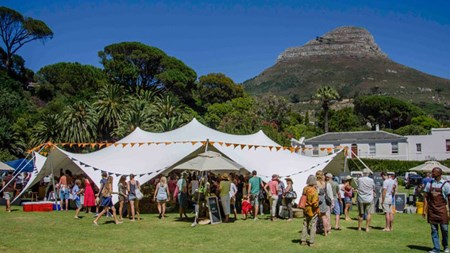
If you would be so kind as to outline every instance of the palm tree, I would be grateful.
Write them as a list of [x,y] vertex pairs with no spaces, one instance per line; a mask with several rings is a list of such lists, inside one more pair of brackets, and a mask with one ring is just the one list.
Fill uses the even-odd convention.
[[157,98],[154,106],[154,110],[157,114],[158,119],[154,124],[154,128],[159,131],[167,131],[172,130],[181,126],[186,122],[185,116],[186,116],[185,108],[181,106],[178,99],[173,95],[167,95],[162,97]]
[[118,127],[119,122],[125,113],[127,109],[127,105],[128,99],[126,95],[122,86],[115,84],[106,84],[99,90],[96,97],[97,101],[94,103],[94,107],[98,114],[99,120],[99,132],[101,137],[108,140],[111,139],[111,134],[114,129]]
[[58,119],[58,115],[54,114],[43,115],[41,122],[40,120],[34,127],[31,136],[31,142],[32,146],[36,146],[43,143],[48,142],[58,142],[60,139],[61,128]]
[[119,121],[118,127],[113,131],[114,136],[121,138],[132,132],[136,128],[138,127],[142,129],[147,131],[152,130],[152,124],[154,120],[154,114],[153,108],[149,102],[146,98],[139,97],[131,100],[130,103],[129,108],[122,117]]
[[332,100],[335,100],[339,98],[339,95],[337,91],[333,88],[329,86],[324,86],[326,87],[321,87],[316,91],[315,96],[317,98],[321,100],[322,104],[322,108],[324,112],[324,132],[327,133],[328,131],[328,118],[329,106]]
[[90,104],[85,101],[79,101],[71,105],[66,107],[58,121],[62,128],[61,133],[61,141],[65,142],[84,143],[91,142],[95,141],[96,137],[98,120],[98,116],[96,112]]

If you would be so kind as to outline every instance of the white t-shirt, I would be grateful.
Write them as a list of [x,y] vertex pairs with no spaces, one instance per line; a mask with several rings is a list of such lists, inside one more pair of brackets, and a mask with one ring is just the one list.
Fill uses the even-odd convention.
[[229,191],[230,198],[234,196],[236,194],[237,190],[237,188],[235,184],[233,183],[231,183],[230,188],[230,193]]
[[392,202],[392,195],[394,191],[395,182],[393,179],[389,178],[385,180],[384,180],[382,189],[387,191],[386,192],[384,203],[387,204],[391,204]]

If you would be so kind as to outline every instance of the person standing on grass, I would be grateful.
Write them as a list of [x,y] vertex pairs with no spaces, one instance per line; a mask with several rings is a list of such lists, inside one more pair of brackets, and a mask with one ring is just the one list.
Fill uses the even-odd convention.
[[254,170],[252,172],[252,176],[249,180],[248,185],[248,198],[249,198],[254,209],[253,212],[255,222],[257,219],[258,221],[257,214],[258,216],[259,206],[259,201],[258,196],[261,188],[265,187],[264,186],[261,179],[257,176],[257,172],[258,171]]
[[279,175],[277,179],[278,183],[278,198],[276,208],[276,212],[275,212],[277,217],[281,218],[283,217],[279,217],[280,208],[283,206],[283,198],[285,191],[286,187],[283,181],[281,180],[280,179]]
[[107,173],[103,171],[101,175],[102,175],[102,179],[100,181],[100,187],[99,191],[96,195],[96,197],[101,201],[96,201],[96,213],[94,217],[97,217],[99,215],[99,211],[101,202],[102,195],[102,191],[107,181],[107,177],[108,177]]
[[327,236],[331,229],[330,224],[329,214],[330,212],[330,206],[326,202],[326,196],[328,196],[333,202],[331,185],[326,182],[325,180],[325,176],[323,172],[324,171],[319,170],[318,172],[317,170],[315,177],[316,177],[319,195],[320,204],[319,205],[320,213],[320,217],[322,220],[323,226],[324,236]]
[[83,204],[86,209],[86,213],[90,213],[93,206],[95,206],[95,197],[93,189],[91,185],[90,178],[89,180],[86,176],[84,179],[84,186],[85,184],[84,191],[84,202]]
[[[304,216],[303,227],[300,241],[300,245],[307,243],[311,247],[314,245],[315,241],[314,241],[316,233],[316,226],[320,210],[319,207],[319,196],[317,184],[316,179],[314,175],[310,175],[307,180],[306,185],[303,189],[302,194],[306,196],[306,202],[304,210]],[[309,235],[309,241],[306,239]]]
[[229,220],[229,215],[231,211],[230,208],[230,195],[231,183],[229,180],[229,176],[226,172],[221,176],[221,180],[218,187],[220,199],[224,213],[225,218],[223,223],[227,223]]
[[394,221],[393,209],[394,205],[393,204],[393,196],[395,188],[395,183],[391,176],[390,175],[386,175],[382,173],[383,178],[385,179],[383,183],[382,189],[381,200],[382,207],[385,213],[386,219],[386,223],[385,227],[382,231],[392,231],[393,229],[393,219]]
[[[335,225],[334,229],[336,230],[340,230],[340,216],[341,206],[340,208],[341,199],[339,189],[339,184],[333,180],[333,176],[331,173],[327,173],[326,176],[328,178],[328,182],[331,186],[333,198],[334,200],[334,204],[331,211],[335,216]],[[330,222],[330,228],[331,226],[331,220]]]
[[131,212],[131,221],[135,221],[135,216],[137,216],[137,219],[140,220],[139,207],[139,199],[137,199],[136,194],[136,189],[140,190],[140,186],[139,182],[135,179],[135,175],[131,173],[130,178],[130,179],[127,184],[127,190],[129,194],[128,199],[129,197],[129,201]]
[[125,204],[128,200],[127,189],[126,176],[124,175],[123,174],[119,180],[118,187],[119,211],[119,220],[123,220],[123,208]]
[[285,202],[288,212],[288,221],[292,221],[293,217],[292,201],[295,199],[285,197],[286,193],[293,191],[293,182],[291,178],[289,177],[287,177],[285,178],[287,186],[283,194],[283,199],[284,197]]
[[230,198],[230,202],[234,216],[234,220],[237,220],[237,211],[236,204],[237,202],[236,197],[238,190],[237,186],[238,182],[238,177],[234,177],[230,175],[229,179],[231,183],[230,188],[230,193],[229,191]]
[[59,180],[59,184],[60,198],[61,211],[66,210],[66,213],[68,210],[68,206],[70,195],[70,190],[68,184],[68,179],[66,175],[62,171],[62,169],[61,168],[62,175]]
[[116,224],[120,224],[123,222],[118,221],[116,214],[116,210],[112,202],[112,198],[113,190],[112,192],[113,177],[109,176],[106,183],[103,188],[101,193],[102,197],[101,204],[100,204],[103,208],[103,209],[95,219],[94,222],[93,220],[94,225],[98,225],[98,220],[102,217],[104,213],[111,209],[112,211],[112,215]]
[[276,220],[276,209],[278,201],[278,175],[274,174],[273,176],[272,174],[272,180],[268,183],[265,185],[264,189],[269,197],[270,199],[270,212],[271,216],[270,219],[271,221]]
[[358,229],[360,232],[361,228],[364,214],[367,215],[366,222],[366,232],[368,232],[371,221],[371,216],[375,191],[375,184],[373,179],[369,178],[370,170],[366,168],[363,171],[363,176],[359,178],[357,182],[358,188],[358,197],[357,199],[359,216],[358,221]]
[[449,252],[448,243],[448,224],[449,220],[447,208],[448,201],[450,193],[450,183],[442,178],[442,169],[438,167],[434,167],[432,171],[433,180],[426,185],[424,191],[424,209],[423,218],[427,217],[427,221],[431,226],[431,236],[433,244],[433,248],[429,253],[435,253],[440,252],[439,232],[438,231],[440,226],[442,237],[442,245],[444,248],[444,252]]
[[156,187],[154,195],[154,199],[157,203],[157,207],[159,212],[159,219],[164,219],[165,212],[166,208],[166,202],[170,201],[170,193],[167,182],[167,178],[164,176],[162,176]]
[[349,174],[344,180],[343,191],[344,189],[344,201],[343,201],[345,206],[344,211],[345,219],[346,221],[350,221],[351,219],[349,215],[349,210],[352,205],[353,192],[353,188],[351,185],[351,180],[353,180],[351,176]]
[[76,211],[76,213],[74,217],[75,219],[79,219],[79,217],[78,215],[82,207],[80,196],[84,191],[84,189],[80,189],[81,184],[81,180],[77,179],[75,180],[75,184],[72,189],[72,196],[77,208]]
[[[13,196],[15,187],[16,187],[16,183],[12,176],[13,172],[11,171],[9,171],[7,176],[3,178],[2,183],[2,190],[4,187],[3,194],[3,198],[5,199],[6,203],[6,212],[11,212],[11,203],[10,201]],[[5,185],[8,184],[7,186]]]
[[186,209],[188,205],[187,186],[188,186],[187,181],[187,173],[185,172],[183,172],[180,179],[179,179],[177,183],[178,191],[178,197],[177,195],[179,206],[179,217],[181,220],[183,216],[183,214],[185,218],[189,218],[188,217],[186,213]]

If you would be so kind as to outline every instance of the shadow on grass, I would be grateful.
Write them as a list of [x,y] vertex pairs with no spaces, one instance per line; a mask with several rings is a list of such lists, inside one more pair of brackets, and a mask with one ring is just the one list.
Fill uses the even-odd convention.
[[301,240],[299,239],[295,239],[291,240],[293,242],[291,243],[299,244]]
[[414,245],[408,245],[406,246],[412,250],[414,250],[427,251],[432,250],[432,248],[424,246]]
[[371,229],[378,230],[383,230],[384,228],[385,227],[381,227],[377,226],[379,227],[371,227]]

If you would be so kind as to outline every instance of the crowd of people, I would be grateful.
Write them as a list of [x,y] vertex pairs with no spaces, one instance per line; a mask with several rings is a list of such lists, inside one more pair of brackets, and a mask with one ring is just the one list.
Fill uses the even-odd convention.
[[[292,221],[293,217],[293,207],[297,207],[295,200],[297,196],[293,186],[293,180],[289,177],[285,177],[286,186],[277,174],[272,175],[271,181],[265,183],[257,174],[257,170],[248,175],[241,175],[224,173],[219,175],[209,172],[200,174],[184,172],[170,173],[167,178],[163,176],[151,180],[149,184],[154,186],[150,199],[156,204],[160,219],[165,219],[167,203],[178,206],[180,220],[188,217],[187,210],[197,210],[197,217],[208,217],[207,197],[213,196],[218,198],[223,215],[223,223],[238,219],[238,213],[242,214],[244,220],[251,218],[256,221],[268,205],[271,222],[281,218]],[[316,234],[329,235],[333,228],[331,215],[334,215],[334,230],[341,231],[341,215],[347,221],[351,220],[349,212],[353,205],[353,200],[356,196],[356,206],[358,210],[358,230],[363,230],[363,221],[365,220],[364,231],[369,232],[372,215],[378,207],[385,213],[385,226],[382,231],[394,231],[395,196],[398,186],[395,174],[382,173],[382,186],[377,188],[374,180],[370,176],[371,170],[363,169],[361,177],[355,178],[348,176],[339,181],[332,174],[319,171],[307,178],[306,185],[301,192],[299,208],[303,209],[304,218],[300,244],[314,245]],[[68,170],[64,171],[61,169],[59,178],[54,178],[55,185],[47,180],[46,199],[59,199],[61,210],[69,211],[69,201],[72,200],[76,207],[74,218],[78,219],[83,207],[88,214],[95,209],[94,224],[98,226],[98,222],[104,214],[113,217],[116,224],[121,224],[125,216],[131,221],[140,220],[140,201],[143,196],[140,183],[133,174],[121,176],[117,185],[117,192],[113,192],[113,178],[103,171],[99,189],[86,175],[74,175]],[[424,214],[431,226],[432,241],[434,248],[429,252],[440,252],[440,246],[438,230],[441,229],[444,252],[448,252],[448,212],[447,207],[450,196],[450,184],[442,178],[442,169],[434,168],[431,174],[427,174],[420,187],[424,202]],[[23,174],[16,181],[11,172],[2,180],[3,196],[6,201],[6,211],[11,212],[10,200],[26,185],[27,174]],[[117,213],[112,198],[113,193],[118,195],[118,211]]]

